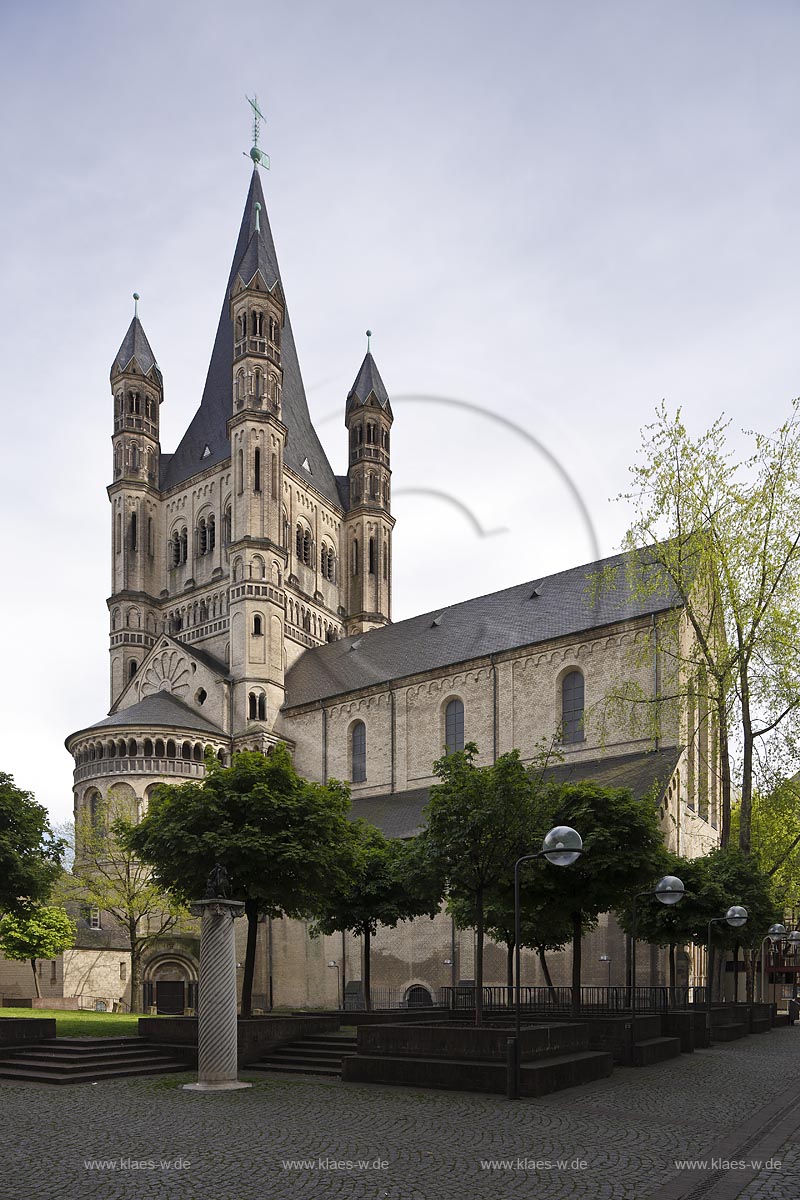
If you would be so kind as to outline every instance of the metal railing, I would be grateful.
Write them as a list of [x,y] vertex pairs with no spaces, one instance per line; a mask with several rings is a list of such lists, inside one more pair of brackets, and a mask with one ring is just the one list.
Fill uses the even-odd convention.
[[[705,988],[690,986],[645,986],[637,985],[635,995],[636,1010],[640,1013],[660,1013],[705,1004]],[[631,1010],[633,997],[631,988],[626,986],[583,986],[580,990],[580,1013],[599,1015],[621,1013]],[[571,987],[524,987],[520,988],[520,1006],[523,1012],[547,1015],[569,1015],[573,1009]],[[483,988],[483,1006],[486,1013],[513,1011],[516,1001],[516,989],[508,986],[488,986]],[[475,987],[463,986],[458,988],[445,987],[439,988],[439,1004],[453,1011],[466,1011],[475,1009]]]

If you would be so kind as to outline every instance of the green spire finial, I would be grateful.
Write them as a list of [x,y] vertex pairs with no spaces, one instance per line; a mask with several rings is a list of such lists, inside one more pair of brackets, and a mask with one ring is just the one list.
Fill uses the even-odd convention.
[[254,93],[254,99],[246,98],[251,107],[253,114],[253,145],[249,153],[249,156],[253,162],[254,170],[260,165],[269,170],[270,165],[269,156],[264,153],[258,146],[258,142],[260,131],[260,121],[265,119],[258,105],[257,97]]
[[368,341],[367,349],[367,353],[370,353],[370,341],[372,336],[372,332],[369,328],[366,332],[366,334]]
[[138,319],[138,302],[140,298],[139,293],[133,293],[134,305],[134,317]]

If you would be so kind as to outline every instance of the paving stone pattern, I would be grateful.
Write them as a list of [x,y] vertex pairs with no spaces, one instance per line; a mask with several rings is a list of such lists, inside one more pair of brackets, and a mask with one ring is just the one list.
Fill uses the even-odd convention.
[[[743,1143],[758,1125],[758,1110],[800,1087],[800,1026],[751,1037],[637,1071],[617,1069],[610,1079],[536,1100],[508,1102],[504,1098],[263,1076],[247,1091],[206,1095],[179,1090],[179,1077],[112,1081],[71,1087],[0,1083],[3,1129],[0,1151],[0,1192],[4,1200],[223,1200],[282,1200],[325,1197],[359,1200],[496,1200],[513,1196],[544,1200],[650,1200],[666,1186],[681,1186],[674,1160],[711,1157],[715,1145],[738,1130],[732,1114],[739,1114]],[[779,1152],[783,1168],[743,1180],[717,1174],[726,1195],[751,1200],[796,1200],[800,1195],[800,1152],[796,1130]],[[487,1171],[480,1159],[511,1159],[514,1165]],[[281,1160],[310,1160],[305,1168],[288,1169]],[[695,1178],[684,1195],[702,1195]],[[90,1160],[111,1160],[103,1167]]]

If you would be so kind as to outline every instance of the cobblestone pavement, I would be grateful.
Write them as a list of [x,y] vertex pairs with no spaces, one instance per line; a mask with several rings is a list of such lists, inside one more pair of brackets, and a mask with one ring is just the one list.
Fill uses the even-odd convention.
[[[0,1082],[3,1139],[0,1145],[0,1196],[5,1200],[285,1200],[495,1200],[520,1196],[540,1200],[687,1200],[741,1197],[745,1200],[797,1200],[800,1195],[800,1027],[779,1029],[637,1071],[617,1069],[610,1079],[540,1099],[510,1102],[500,1097],[262,1076],[251,1090],[208,1095],[181,1091],[178,1077],[125,1080],[61,1087]],[[736,1147],[744,1147],[742,1159],[779,1159],[782,1165],[746,1170],[711,1164],[711,1158],[739,1159]],[[676,1160],[707,1159],[707,1167],[676,1169]],[[507,1160],[506,1165],[486,1166],[485,1160]]]

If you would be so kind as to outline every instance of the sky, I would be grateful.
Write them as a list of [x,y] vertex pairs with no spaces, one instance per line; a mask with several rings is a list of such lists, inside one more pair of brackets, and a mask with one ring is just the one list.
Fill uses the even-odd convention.
[[112,400],[107,376],[140,292],[140,316],[163,373],[162,450],[173,450],[199,402],[250,176],[251,114],[244,95],[256,94],[265,115],[260,144],[272,160],[263,184],[312,416],[336,473],[346,472],[344,403],[373,330],[372,349],[393,403],[394,620],[611,554],[619,547],[631,514],[619,496],[661,398],[698,434],[724,411],[734,428],[775,429],[799,392],[800,158],[797,148],[799,7],[794,3],[495,0],[379,5],[352,0],[237,5],[140,0],[134,5],[44,2],[0,11],[0,231],[1,461],[4,545],[0,765],[62,821],[72,812],[72,766],[63,738],[107,713]]

